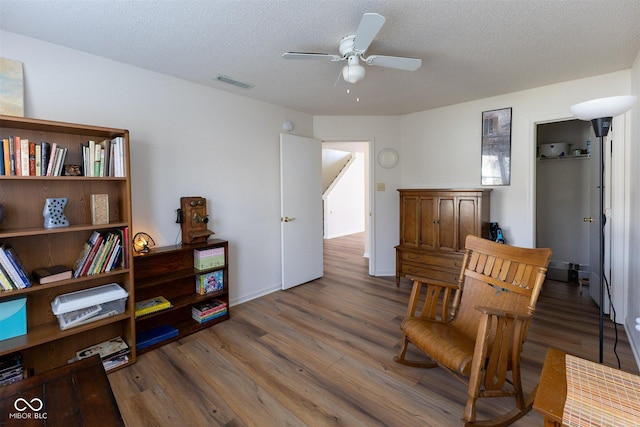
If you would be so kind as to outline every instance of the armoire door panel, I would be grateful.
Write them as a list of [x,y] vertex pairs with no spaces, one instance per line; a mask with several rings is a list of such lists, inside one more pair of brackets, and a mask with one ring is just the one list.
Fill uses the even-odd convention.
[[420,212],[419,243],[420,248],[425,249],[435,249],[437,244],[437,231],[438,223],[437,225],[436,203],[437,199],[433,197],[420,197]]
[[437,249],[448,251],[456,251],[456,221],[455,202],[454,198],[440,198],[438,205],[438,238]]
[[458,229],[459,233],[457,240],[457,247],[461,249],[465,248],[465,240],[468,235],[474,235],[479,236],[481,232],[478,223],[478,204],[476,198],[458,199],[459,225]]
[[418,196],[411,196],[407,195],[402,197],[401,202],[401,210],[403,213],[403,220],[400,224],[401,229],[400,232],[401,233],[400,244],[413,247],[418,247],[419,245],[418,220],[419,212]]

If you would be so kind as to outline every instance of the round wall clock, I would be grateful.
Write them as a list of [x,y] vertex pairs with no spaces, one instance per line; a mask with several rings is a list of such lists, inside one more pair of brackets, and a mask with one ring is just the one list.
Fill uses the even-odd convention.
[[378,157],[378,161],[381,166],[388,169],[395,167],[398,164],[399,156],[396,150],[392,148],[384,148],[379,152]]

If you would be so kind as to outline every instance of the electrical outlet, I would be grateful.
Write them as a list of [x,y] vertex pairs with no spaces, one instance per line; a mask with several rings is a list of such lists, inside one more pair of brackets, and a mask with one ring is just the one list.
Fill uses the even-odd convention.
[[376,183],[376,191],[385,191],[385,183],[383,182],[379,183]]

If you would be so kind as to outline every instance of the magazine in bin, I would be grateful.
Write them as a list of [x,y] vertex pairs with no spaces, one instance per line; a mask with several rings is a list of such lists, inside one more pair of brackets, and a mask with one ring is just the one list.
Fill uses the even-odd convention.
[[109,284],[60,295],[51,303],[53,314],[57,316],[59,324],[61,330],[77,326],[122,313],[125,311],[125,303],[128,296],[127,291],[115,283]]

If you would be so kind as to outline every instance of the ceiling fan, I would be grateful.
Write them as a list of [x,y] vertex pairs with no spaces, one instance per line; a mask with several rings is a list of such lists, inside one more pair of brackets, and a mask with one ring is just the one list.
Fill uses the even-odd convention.
[[286,52],[281,56],[286,59],[327,59],[331,61],[340,61],[347,60],[347,64],[343,68],[342,73],[344,80],[350,83],[357,83],[365,76],[365,68],[360,64],[360,60],[369,65],[411,71],[417,70],[421,65],[421,59],[416,58],[376,55],[364,56],[367,49],[385,22],[385,18],[378,13],[364,13],[356,34],[343,37],[339,43],[339,55],[323,53],[303,52]]

